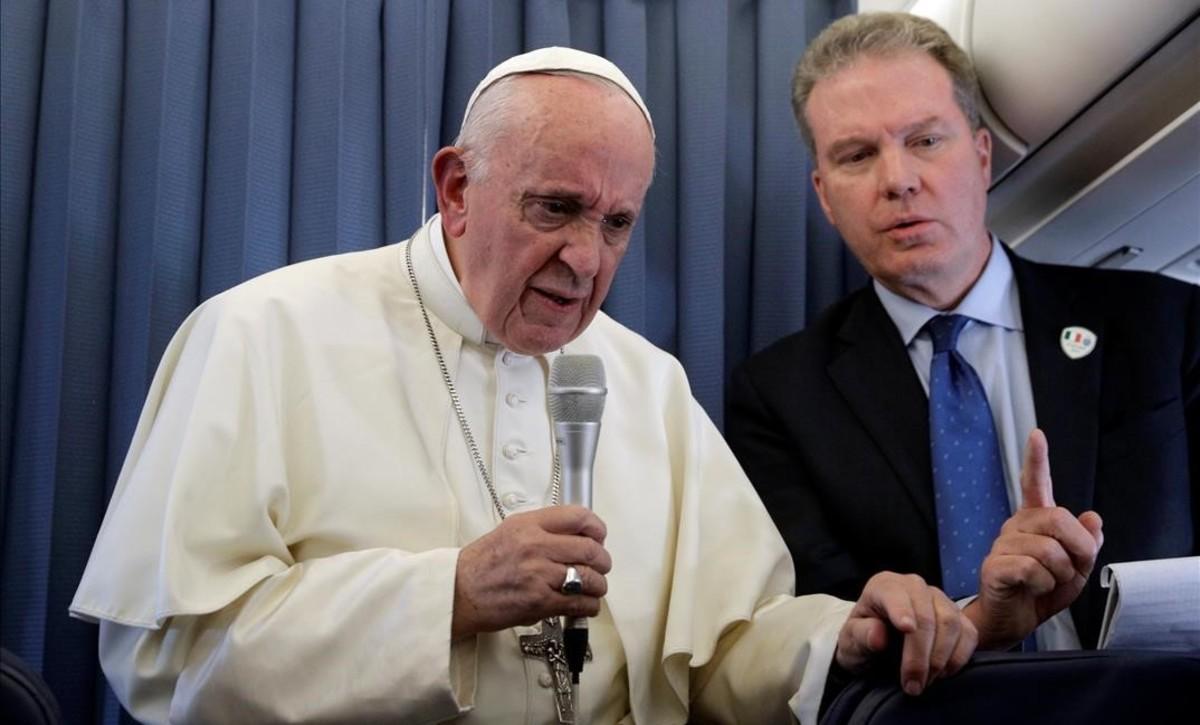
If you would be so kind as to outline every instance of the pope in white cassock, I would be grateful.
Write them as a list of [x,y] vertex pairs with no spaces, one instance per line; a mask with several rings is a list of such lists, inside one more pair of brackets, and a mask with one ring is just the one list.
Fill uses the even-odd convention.
[[[892,635],[905,637],[899,676],[912,693],[962,666],[975,647],[976,631],[941,592],[915,578],[883,573],[869,583],[857,605],[822,596],[792,597],[793,565],[775,528],[719,434],[693,398],[678,361],[599,312],[653,175],[653,125],[643,102],[623,73],[603,58],[565,49],[544,49],[510,59],[493,70],[474,92],[457,145],[440,150],[432,164],[439,210],[407,243],[301,263],[262,276],[204,302],[184,323],[163,356],[71,613],[100,623],[100,659],[124,707],[146,722],[437,722],[550,723],[575,716],[583,723],[815,722],[831,663],[858,672]],[[595,466],[594,510],[560,505],[545,385],[551,363],[561,353],[599,355],[606,367],[609,392]],[[577,704],[559,694],[545,650],[545,622],[562,616],[590,616],[592,658],[584,670]],[[582,593],[563,593],[569,565],[582,577]]]

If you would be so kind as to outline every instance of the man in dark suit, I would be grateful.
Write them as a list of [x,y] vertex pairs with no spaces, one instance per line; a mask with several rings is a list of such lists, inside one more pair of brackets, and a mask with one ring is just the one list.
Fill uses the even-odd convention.
[[[1196,555],[1200,497],[1200,293],[1198,288],[1154,275],[1052,266],[1023,261],[987,232],[984,220],[990,173],[990,137],[979,121],[977,80],[967,57],[936,24],[909,15],[879,13],[845,17],[812,43],[797,69],[792,95],[797,119],[814,158],[813,181],[824,211],[872,278],[871,284],[835,304],[808,327],[755,355],[735,372],[728,399],[726,436],[786,539],[795,561],[798,593],[825,592],[852,599],[872,574],[883,569],[915,572],[964,600],[976,594],[966,613],[983,614],[1006,596],[1029,596],[1042,612],[1077,597],[1070,608],[1038,629],[1039,648],[1095,647],[1105,595],[1089,572],[1063,563],[1078,560],[1081,529],[1101,541],[1098,512],[1105,524],[1098,563]],[[963,458],[956,467],[970,475],[970,488],[953,489],[943,462],[961,449],[940,402],[959,384],[985,394],[981,428],[969,433],[971,446],[991,446],[990,466]],[[1004,514],[987,524],[962,513],[999,496]],[[958,321],[950,338],[938,338],[936,318]],[[976,555],[963,588],[953,566]],[[960,540],[964,519],[978,540]],[[975,480],[993,475],[997,490]],[[953,404],[973,405],[969,391]],[[953,504],[979,496],[973,507]]]

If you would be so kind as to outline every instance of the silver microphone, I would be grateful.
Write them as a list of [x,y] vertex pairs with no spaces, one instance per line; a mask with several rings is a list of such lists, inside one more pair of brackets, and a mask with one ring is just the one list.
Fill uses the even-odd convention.
[[606,395],[605,376],[602,359],[594,355],[564,355],[556,358],[551,368],[548,391],[548,401],[561,468],[562,503],[592,507],[593,467]]
[[[548,390],[548,400],[560,465],[562,503],[581,505],[592,509],[593,491],[593,468],[607,390],[602,360],[596,355],[563,355],[555,359],[551,369]],[[564,633],[564,648],[573,683],[577,688],[587,650],[587,619],[583,617],[568,617]]]

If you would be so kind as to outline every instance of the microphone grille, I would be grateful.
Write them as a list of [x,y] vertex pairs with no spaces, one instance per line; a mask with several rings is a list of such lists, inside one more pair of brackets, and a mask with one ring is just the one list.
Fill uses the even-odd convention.
[[577,423],[599,422],[603,412],[606,394],[606,382],[602,359],[595,355],[564,355],[557,356],[552,365],[549,379],[548,402],[553,421]]

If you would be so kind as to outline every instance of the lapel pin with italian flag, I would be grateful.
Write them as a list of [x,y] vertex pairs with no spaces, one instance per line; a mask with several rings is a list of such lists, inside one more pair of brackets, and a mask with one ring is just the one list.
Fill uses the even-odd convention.
[[1089,329],[1079,326],[1068,326],[1063,329],[1060,335],[1060,344],[1063,351],[1071,360],[1080,359],[1090,354],[1095,348],[1097,340],[1096,335]]

